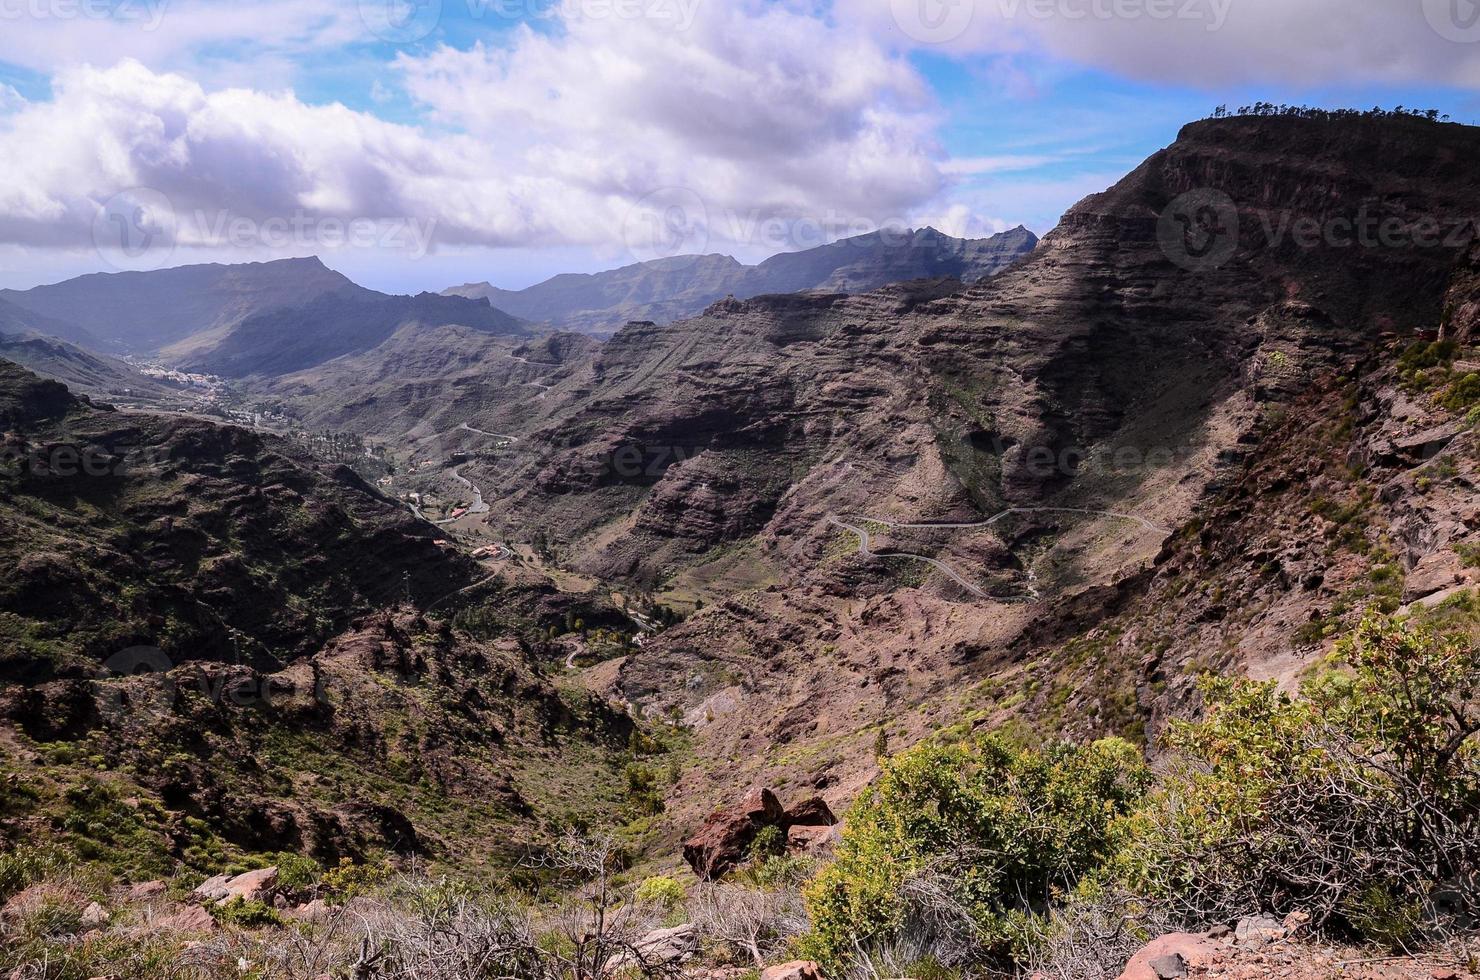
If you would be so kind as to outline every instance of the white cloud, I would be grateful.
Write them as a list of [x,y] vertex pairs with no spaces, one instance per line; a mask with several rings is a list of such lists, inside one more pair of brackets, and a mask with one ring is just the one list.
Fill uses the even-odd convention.
[[288,85],[309,55],[373,39],[358,12],[355,0],[188,0],[3,0],[0,4],[0,61],[44,73],[91,64],[138,60],[158,70],[176,70],[215,84]]
[[1467,0],[973,0],[836,0],[840,19],[869,29],[884,43],[900,48],[928,48],[952,55],[1046,55],[1140,79],[1206,87],[1240,83],[1337,84],[1411,82],[1480,86],[1480,26],[1462,17]]
[[53,75],[51,99],[19,104],[0,118],[0,241],[47,247],[88,247],[100,209],[119,191],[144,186],[167,198],[177,220],[161,230],[186,248],[217,242],[225,219],[355,219],[435,223],[435,241],[445,245],[541,246],[577,243],[661,255],[667,229],[641,243],[645,222],[671,224],[677,192],[685,220],[700,232],[678,238],[687,247],[723,247],[797,219],[845,227],[908,216],[950,183],[939,167],[931,93],[907,63],[884,52],[864,34],[838,30],[816,17],[775,8],[707,5],[687,31],[651,19],[572,19],[557,33],[516,30],[505,48],[442,49],[397,61],[408,93],[427,110],[427,126],[397,125],[339,105],[309,105],[290,92],[244,87],[211,90],[183,74],[162,73],[130,59],[106,69],[78,65]]
[[888,55],[863,33],[839,29],[812,15],[743,0],[725,5],[705,4],[687,31],[653,18],[569,18],[554,35],[522,30],[510,48],[440,49],[424,57],[401,56],[407,91],[439,120],[498,144],[526,168],[588,193],[629,201],[666,187],[689,188],[705,202],[712,231],[726,237],[734,227],[773,216],[898,218],[946,185],[936,163],[932,94],[906,62]]

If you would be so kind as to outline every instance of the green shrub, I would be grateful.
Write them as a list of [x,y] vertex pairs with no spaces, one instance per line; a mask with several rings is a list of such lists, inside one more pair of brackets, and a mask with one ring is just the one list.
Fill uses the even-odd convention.
[[244,928],[256,928],[268,926],[280,926],[284,924],[280,915],[270,906],[258,900],[246,900],[239,895],[226,902],[210,906],[209,912],[219,923],[233,925]]
[[[1115,824],[1142,795],[1150,777],[1138,750],[1121,739],[1106,739],[1084,747],[1054,746],[1042,751],[1016,748],[992,734],[967,743],[919,746],[886,762],[875,786],[850,810],[837,859],[808,884],[805,893],[815,930],[803,942],[807,954],[836,969],[861,949],[894,942],[902,936],[938,930],[941,917],[955,917],[958,927],[971,934],[971,944],[958,944],[963,957],[1000,958],[1010,954],[1017,919],[1046,909],[1055,892],[1101,866],[1115,850]],[[954,967],[955,955],[940,955],[943,966]]]
[[1212,921],[1258,909],[1279,914],[1297,909],[1311,913],[1314,924],[1390,944],[1406,943],[1455,912],[1473,913],[1480,902],[1465,886],[1480,870],[1480,659],[1470,642],[1379,616],[1366,618],[1296,697],[1282,692],[1273,684],[1230,679],[1204,682],[1209,711],[1201,721],[1174,723],[1167,741],[1182,759],[1136,819],[1132,841],[1122,859],[1129,884],[1188,918]]
[[767,858],[783,854],[786,848],[787,841],[785,833],[780,826],[766,825],[759,830],[750,845],[748,855],[751,860],[757,862],[762,862]]
[[682,905],[685,899],[685,892],[681,883],[669,876],[653,876],[645,879],[638,886],[635,892],[636,902],[657,906],[664,911],[671,911]]
[[319,883],[323,870],[318,862],[306,856],[290,852],[280,852],[273,858],[278,871],[278,885],[293,891],[299,891],[311,889]]
[[330,901],[343,902],[366,893],[389,877],[389,869],[383,864],[362,863],[358,864],[347,858],[341,858],[338,866],[322,873],[321,882]]

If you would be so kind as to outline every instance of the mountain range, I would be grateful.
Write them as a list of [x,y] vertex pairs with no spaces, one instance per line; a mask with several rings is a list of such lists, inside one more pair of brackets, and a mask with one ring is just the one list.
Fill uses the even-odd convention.
[[[1141,745],[1200,708],[1200,677],[1246,675],[1294,685],[1364,613],[1402,611],[1416,621],[1476,627],[1480,544],[1480,250],[1468,219],[1480,204],[1480,130],[1411,118],[1314,117],[1222,117],[1195,123],[1109,189],[1076,203],[1043,241],[987,278],[913,275],[858,293],[868,274],[828,253],[783,292],[711,297],[688,319],[629,321],[606,340],[531,325],[551,318],[467,296],[390,297],[337,288],[243,314],[191,357],[310,425],[382,438],[394,451],[393,495],[286,440],[177,415],[111,410],[10,365],[0,365],[0,422],[12,466],[0,468],[0,555],[22,572],[0,584],[2,758],[27,788],[0,818],[4,838],[98,836],[47,809],[104,770],[140,814],[139,846],[110,838],[108,858],[131,873],[164,854],[202,873],[288,842],[327,860],[384,850],[472,864],[543,831],[621,815],[637,850],[670,857],[717,806],[768,785],[842,809],[879,775],[881,748],[996,728],[1023,742],[1120,736]],[[225,686],[277,683],[312,692],[327,677],[338,692],[247,715],[182,693],[186,666]],[[172,661],[168,704],[118,717],[109,705],[159,696],[143,681],[98,671],[119,648],[155,647]],[[1365,222],[1407,231],[1367,243],[1336,233]],[[105,463],[99,474],[68,472],[74,452]],[[31,761],[59,758],[40,786]],[[442,524],[419,517],[440,496]],[[117,338],[98,317],[84,329]]]
[[500,289],[482,281],[444,290],[447,295],[485,298],[496,306],[526,320],[587,333],[609,334],[629,321],[667,322],[694,315],[726,295],[744,299],[763,294],[810,291],[848,293],[864,292],[895,282],[920,278],[955,278],[970,283],[996,274],[1035,248],[1037,237],[1021,226],[983,239],[955,239],[929,227],[916,230],[879,231],[804,250],[780,253],[750,267],[725,254],[683,255],[642,262],[595,274],[563,274],[521,290]]

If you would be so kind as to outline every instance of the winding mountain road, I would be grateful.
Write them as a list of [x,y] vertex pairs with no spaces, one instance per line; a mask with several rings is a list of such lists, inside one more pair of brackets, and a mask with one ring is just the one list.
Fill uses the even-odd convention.
[[[903,522],[886,520],[867,516],[859,520],[891,528],[916,529],[975,529],[990,526],[1013,513],[1053,512],[1103,516],[1132,521],[1148,529],[1168,536],[1171,531],[1136,515],[1090,509],[1053,507],[1018,507],[1007,509],[985,520],[961,523],[943,522]],[[827,521],[857,535],[859,539],[858,554],[866,558],[894,557],[917,560],[935,567],[964,589],[981,598],[996,599],[945,563],[930,556],[900,551],[875,552],[872,548],[870,534],[867,529],[843,520],[833,514],[827,514]],[[1030,585],[1031,598],[1036,598],[1038,594]]]

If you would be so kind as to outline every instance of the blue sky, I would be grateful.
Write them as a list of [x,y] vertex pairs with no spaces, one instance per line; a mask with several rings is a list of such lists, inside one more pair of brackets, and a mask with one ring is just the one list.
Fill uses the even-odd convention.
[[0,191],[0,286],[24,287],[85,272],[312,254],[372,287],[408,292],[482,279],[517,288],[560,271],[592,271],[684,250],[724,251],[746,260],[881,226],[933,224],[954,235],[982,235],[1021,223],[1042,234],[1080,196],[1105,188],[1215,105],[1267,100],[1327,105],[1431,105],[1468,124],[1480,121],[1480,27],[1467,0],[452,0],[0,0],[0,164],[11,179]]

